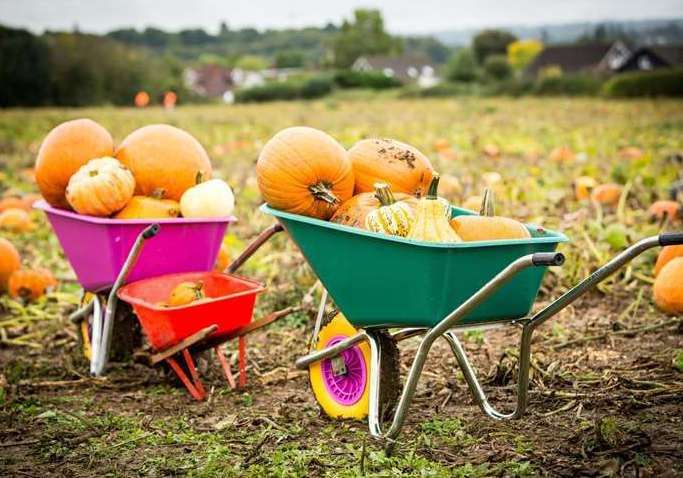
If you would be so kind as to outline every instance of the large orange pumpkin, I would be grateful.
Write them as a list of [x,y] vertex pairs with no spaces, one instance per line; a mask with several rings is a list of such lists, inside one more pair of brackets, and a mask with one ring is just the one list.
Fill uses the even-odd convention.
[[432,177],[432,166],[428,158],[418,150],[411,146],[392,139],[367,139],[357,142],[349,151],[349,158],[352,162],[355,179],[355,193],[373,192],[375,182],[386,182],[394,193],[402,192],[407,194],[421,196],[425,194]]
[[13,244],[6,239],[0,237],[0,292],[7,290],[9,277],[17,270],[21,267],[21,258],[18,251],[13,245]]
[[127,136],[116,150],[115,157],[132,171],[136,182],[135,195],[160,196],[178,201],[187,189],[197,184],[198,179],[206,180],[211,177],[212,169],[209,157],[202,145],[191,135],[183,130],[166,124],[156,124],[139,128]]
[[42,195],[51,206],[69,209],[70,207],[65,197],[65,190],[71,176],[83,165],[91,159],[104,156],[112,156],[114,149],[113,140],[109,132],[99,124],[89,119],[79,119],[66,122],[61,124],[48,133],[40,147],[35,166],[36,181]]
[[[330,220],[332,222],[359,228],[365,229],[365,218],[371,212],[379,208],[381,204],[374,193],[361,193],[354,196],[343,203],[337,210]],[[416,197],[403,193],[394,193],[394,197],[396,201],[403,201],[407,203],[414,209],[418,201]]]
[[46,269],[40,268],[27,270],[21,269],[14,272],[9,279],[9,292],[12,297],[34,300],[45,294],[46,290],[50,287],[56,286],[57,282],[51,272]]
[[658,307],[663,311],[670,314],[683,314],[683,257],[677,257],[668,262],[661,270],[657,276],[653,288],[654,300]]
[[667,246],[662,248],[657,258],[654,271],[654,275],[657,276],[664,266],[669,262],[675,258],[679,257],[683,257],[683,245],[674,245],[672,246]]
[[341,204],[352,196],[354,185],[354,174],[346,151],[336,140],[324,132],[308,127],[291,127],[281,131],[268,141],[260,153],[256,167],[258,186],[265,201],[272,207],[289,212],[328,220]]

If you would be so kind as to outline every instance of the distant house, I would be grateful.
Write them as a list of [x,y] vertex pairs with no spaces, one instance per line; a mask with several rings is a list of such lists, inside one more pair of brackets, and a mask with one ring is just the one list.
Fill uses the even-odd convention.
[[234,83],[232,75],[232,70],[215,64],[210,64],[195,68],[187,69],[184,74],[185,83],[192,91],[201,96],[215,98],[222,98],[225,94],[233,89]]
[[526,69],[525,73],[530,76],[535,76],[544,69],[550,67],[559,67],[563,73],[586,73],[609,74],[627,71],[646,70],[683,66],[683,46],[645,46],[638,48],[631,47],[620,40],[610,45],[604,44],[586,44],[555,46],[548,47],[541,52]]
[[361,56],[352,65],[352,70],[362,72],[371,72],[369,71],[381,72],[387,76],[396,78],[403,83],[415,83],[422,87],[430,87],[440,82],[440,78],[437,76],[435,64],[428,60],[420,57],[402,56]]

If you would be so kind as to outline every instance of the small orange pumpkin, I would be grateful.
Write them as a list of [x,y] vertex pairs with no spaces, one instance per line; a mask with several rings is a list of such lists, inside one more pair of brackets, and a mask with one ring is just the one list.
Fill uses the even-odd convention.
[[174,218],[180,216],[180,204],[176,201],[168,199],[160,199],[143,196],[133,196],[123,209],[116,214],[113,218],[120,219],[153,219]]
[[226,242],[222,242],[220,248],[219,253],[217,257],[216,262],[214,266],[214,270],[221,272],[226,270],[225,269],[229,266],[231,262],[231,255],[229,247]]
[[110,157],[104,157],[91,160],[79,169],[70,179],[66,191],[67,200],[74,210],[80,214],[90,215],[103,217],[108,216],[122,209],[132,199],[135,188],[135,180],[131,171],[114,158]]
[[493,144],[485,144],[482,151],[483,152],[485,156],[492,158],[497,158],[499,157],[501,153],[500,149],[497,145]]
[[607,183],[596,186],[591,193],[591,199],[596,202],[601,204],[614,206],[618,203],[622,192],[622,188],[620,185],[613,183]]
[[391,139],[367,139],[357,142],[349,151],[349,157],[352,164],[355,177],[355,194],[369,192],[374,192],[374,183],[383,182],[387,184],[395,194],[400,192],[412,195],[421,196],[425,194],[432,178],[432,166],[428,158],[413,146]]
[[12,243],[6,239],[0,237],[0,292],[7,290],[8,285],[8,281],[11,275],[21,267],[21,258],[19,253]]
[[589,176],[580,176],[575,179],[573,184],[574,188],[575,196],[578,201],[584,201],[589,199],[591,195],[591,191],[598,185],[595,179]]
[[557,147],[552,150],[549,156],[552,161],[559,162],[570,162],[574,161],[575,157],[574,152],[570,148],[565,146],[560,146],[562,147]]
[[663,267],[669,262],[673,259],[677,257],[683,257],[683,245],[676,245],[672,246],[667,246],[662,248],[658,256],[655,266],[654,273],[656,277]]
[[267,142],[260,153],[256,166],[257,182],[264,200],[272,207],[289,212],[328,220],[341,204],[352,196],[354,185],[354,173],[346,151],[336,140],[324,132],[308,127],[292,127],[280,131]]
[[672,314],[679,314],[683,313],[683,257],[676,257],[667,263],[661,270],[657,276],[653,288],[654,300],[656,304],[662,311]]
[[0,228],[14,232],[27,232],[34,229],[34,225],[28,213],[24,209],[16,208],[10,208],[0,213]]
[[42,268],[36,269],[21,269],[14,272],[9,279],[9,292],[12,297],[17,298],[23,298],[29,300],[34,300],[44,295],[48,288],[56,286],[57,282],[52,274],[49,270]]
[[[365,219],[369,213],[381,207],[381,203],[374,193],[359,193],[346,201],[339,207],[330,221],[339,224],[365,229]],[[403,193],[393,193],[395,201],[402,201],[408,203],[414,209],[418,201],[416,197]]]
[[182,282],[175,286],[170,295],[166,305],[170,307],[174,307],[186,305],[205,298],[204,287],[203,282],[199,281],[197,282]]
[[11,196],[9,197],[5,197],[0,200],[0,213],[8,209],[14,208],[15,209],[22,209],[30,212],[30,206],[27,206],[26,202],[22,198],[15,196]]
[[681,207],[679,203],[675,201],[665,200],[660,200],[653,203],[648,210],[648,215],[651,219],[660,220],[664,220],[667,216],[671,222],[680,220],[681,214]]

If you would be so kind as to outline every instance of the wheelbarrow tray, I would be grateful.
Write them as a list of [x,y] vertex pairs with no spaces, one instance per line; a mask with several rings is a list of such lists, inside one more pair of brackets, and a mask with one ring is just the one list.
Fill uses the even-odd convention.
[[[539,252],[554,252],[559,244],[568,240],[565,235],[531,225],[526,225],[532,236],[528,239],[450,243],[438,243],[408,240],[276,210],[264,204],[260,210],[276,217],[296,244],[337,305],[351,323],[358,327],[432,327],[481,288],[485,284],[514,260],[524,255]],[[526,316],[530,311],[547,268],[537,267],[524,270],[460,321],[459,325],[485,324],[512,320]],[[468,210],[452,207],[452,216],[475,214]]]
[[38,201],[34,207],[45,212],[80,283],[84,289],[95,292],[112,287],[139,233],[150,224],[156,223],[162,226],[159,234],[148,241],[128,277],[128,283],[150,277],[171,273],[212,270],[228,225],[237,219],[232,217],[196,219],[192,218],[146,219],[121,220],[80,215],[73,212],[52,207],[46,201]]
[[[230,338],[233,333],[250,323],[257,294],[265,290],[262,284],[242,277],[212,271],[172,274],[150,278],[130,283],[119,290],[118,294],[119,298],[131,304],[141,324],[149,343],[158,351],[162,351],[207,327],[217,326],[216,330],[202,342],[202,349],[214,346]],[[172,291],[179,283],[188,282],[203,282],[206,299],[177,307],[168,307],[163,305],[168,299]]]

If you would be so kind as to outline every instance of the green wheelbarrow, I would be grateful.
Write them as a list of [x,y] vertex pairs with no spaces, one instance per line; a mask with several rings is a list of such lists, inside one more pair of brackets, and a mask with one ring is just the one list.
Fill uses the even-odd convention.
[[[405,420],[427,357],[434,342],[441,337],[447,340],[475,400],[485,414],[494,419],[515,419],[522,416],[527,406],[532,335],[536,328],[644,251],[657,246],[683,244],[683,232],[666,233],[644,239],[628,248],[532,317],[531,310],[547,268],[564,264],[564,256],[555,250],[559,244],[568,240],[563,234],[527,224],[531,238],[525,239],[446,244],[414,241],[385,235],[284,212],[263,205],[260,210],[275,217],[297,245],[324,287],[313,333],[312,350],[295,363],[300,370],[308,369],[313,392],[322,409],[333,418],[367,418],[372,437],[385,440],[387,453],[391,452]],[[521,329],[516,409],[509,413],[499,412],[489,402],[454,331],[473,328],[484,329],[501,326],[515,326]],[[403,386],[399,375],[398,342],[417,335],[423,337]],[[328,293],[342,314],[325,314]],[[474,213],[453,207],[452,216]],[[382,428],[385,420],[390,423],[386,432]]]

